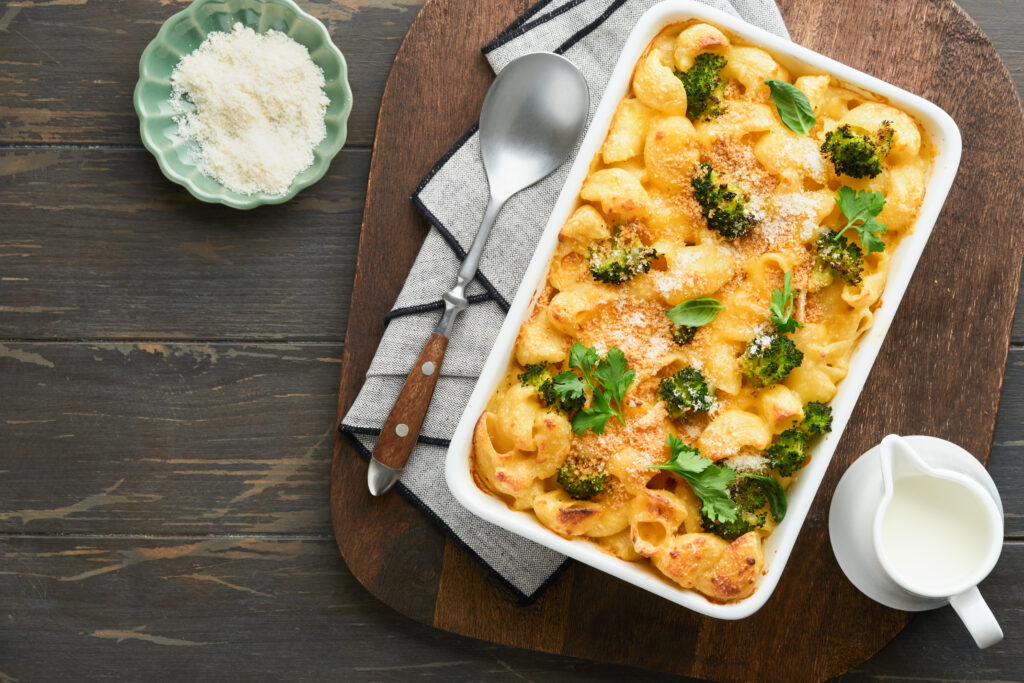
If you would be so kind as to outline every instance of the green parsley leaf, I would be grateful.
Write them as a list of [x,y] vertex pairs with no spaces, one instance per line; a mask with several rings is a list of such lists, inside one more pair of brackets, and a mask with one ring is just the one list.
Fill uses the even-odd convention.
[[553,377],[552,384],[553,390],[559,399],[568,400],[576,399],[583,395],[584,388],[584,384],[575,373],[569,371],[565,371]]
[[685,301],[668,310],[665,315],[675,324],[692,327],[700,327],[713,321],[720,310],[724,309],[724,305],[714,298],[710,297],[702,297]]
[[595,434],[602,434],[607,422],[616,412],[610,404],[606,395],[599,391],[595,391],[592,402],[590,407],[579,411],[573,416],[572,426],[574,433],[581,434],[590,428]]
[[784,125],[795,133],[808,135],[815,124],[816,120],[813,109],[806,95],[792,84],[777,79],[769,79],[764,82],[769,86],[772,100],[775,104],[780,117]]
[[774,290],[771,296],[770,309],[771,314],[770,319],[779,333],[792,332],[804,326],[792,317],[794,305],[794,290],[792,285],[790,272],[785,272],[783,288]]
[[750,479],[756,482],[768,500],[771,513],[776,522],[781,522],[784,518],[787,511],[787,497],[785,492],[780,483],[774,478],[770,476],[742,473],[740,476]]
[[[628,368],[626,357],[622,351],[614,346],[610,348],[605,358],[601,358],[593,347],[588,348],[577,342],[570,350],[569,359],[570,367],[578,369],[583,379],[576,378],[576,384],[569,378],[562,379],[562,384],[569,390],[582,392],[584,383],[592,389],[592,399],[590,407],[579,411],[573,416],[572,425],[574,433],[581,434],[590,428],[595,434],[602,434],[606,423],[610,417],[615,416],[625,425],[625,420],[622,411],[622,403],[626,392],[635,379],[635,371]],[[559,379],[568,373],[561,373],[555,380],[555,391],[559,391]]]
[[680,476],[686,480],[702,503],[702,512],[709,520],[721,522],[735,521],[738,516],[738,508],[726,491],[737,474],[730,468],[714,464],[711,460],[700,455],[698,449],[689,446],[673,435],[668,435],[667,440],[671,454],[668,462],[658,465],[651,465],[648,469],[659,469],[671,472]]
[[841,235],[848,229],[853,229],[857,232],[865,251],[865,255],[884,251],[885,243],[878,235],[885,234],[886,226],[875,219],[886,205],[886,200],[881,192],[864,190],[856,191],[846,185],[838,190],[835,200],[841,211],[848,221],[847,225],[837,232]]
[[589,384],[590,374],[599,359],[597,352],[593,347],[585,347],[579,343],[574,343],[570,350],[569,361],[570,366],[578,369],[583,373]]
[[611,402],[620,407],[616,412],[621,421],[625,423],[621,410],[622,403],[626,391],[633,382],[636,374],[633,369],[628,369],[626,357],[622,351],[616,347],[611,347],[603,360],[598,363],[594,375],[604,388]]

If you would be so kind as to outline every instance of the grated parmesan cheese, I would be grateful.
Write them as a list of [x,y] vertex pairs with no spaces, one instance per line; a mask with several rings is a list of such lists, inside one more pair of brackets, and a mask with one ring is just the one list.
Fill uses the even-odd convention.
[[326,136],[325,113],[330,101],[323,91],[325,79],[322,71],[312,60],[306,48],[283,33],[273,30],[261,35],[237,22],[230,32],[212,32],[195,51],[182,58],[172,73],[172,105],[180,136],[197,144],[199,169],[235,193],[250,194],[261,192],[277,195],[285,193],[297,175],[314,163],[314,147]]
[[768,459],[758,454],[741,454],[730,457],[723,462],[736,471],[743,471],[758,472],[764,470],[768,465]]

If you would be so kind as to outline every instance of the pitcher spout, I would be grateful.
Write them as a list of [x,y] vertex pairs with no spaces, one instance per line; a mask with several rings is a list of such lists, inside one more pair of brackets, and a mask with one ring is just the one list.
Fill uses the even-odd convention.
[[882,471],[882,478],[886,500],[891,496],[895,481],[906,476],[923,475],[933,476],[937,474],[901,436],[891,433],[882,440],[880,450],[880,463]]

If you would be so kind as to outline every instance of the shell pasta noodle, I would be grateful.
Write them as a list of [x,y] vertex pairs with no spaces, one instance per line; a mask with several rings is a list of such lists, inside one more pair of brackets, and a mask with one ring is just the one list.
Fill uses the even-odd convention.
[[764,568],[764,542],[785,515],[785,493],[831,427],[830,403],[849,368],[851,355],[882,301],[891,251],[915,226],[934,159],[933,146],[914,117],[862,90],[849,88],[827,73],[791,73],[764,49],[748,46],[708,24],[692,21],[669,26],[658,34],[635,65],[630,90],[622,100],[579,192],[577,207],[562,227],[546,278],[518,335],[508,369],[475,426],[471,463],[477,484],[515,510],[531,511],[540,523],[563,537],[588,541],[622,560],[650,564],[665,579],[720,603],[748,598]]

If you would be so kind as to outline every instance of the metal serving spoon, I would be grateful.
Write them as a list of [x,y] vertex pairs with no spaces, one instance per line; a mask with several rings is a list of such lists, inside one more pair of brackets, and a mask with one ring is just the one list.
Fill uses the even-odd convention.
[[578,69],[563,57],[550,53],[532,53],[514,60],[503,69],[492,84],[483,102],[479,125],[481,153],[490,188],[490,196],[479,230],[459,271],[455,287],[443,296],[445,308],[442,318],[412,369],[386,421],[373,453],[368,472],[368,488],[373,495],[382,495],[398,481],[418,436],[436,385],[452,326],[459,313],[468,306],[464,289],[476,274],[483,249],[499,211],[511,196],[543,179],[558,167],[571,152],[587,120],[590,99],[587,84]]

